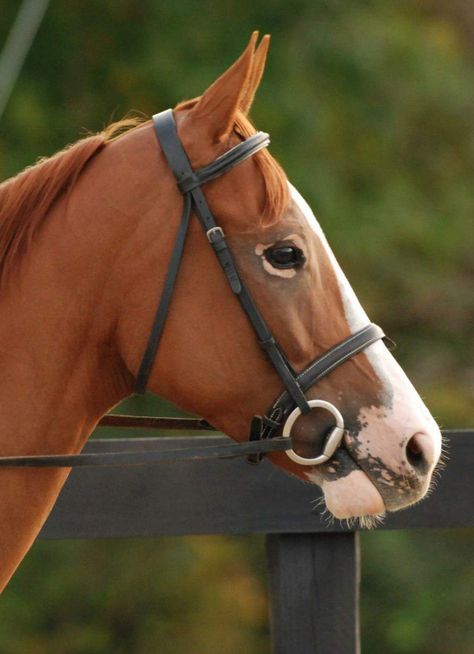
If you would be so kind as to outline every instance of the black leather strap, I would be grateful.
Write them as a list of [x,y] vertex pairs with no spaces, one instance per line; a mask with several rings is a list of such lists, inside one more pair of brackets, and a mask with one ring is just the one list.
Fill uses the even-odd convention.
[[[309,406],[290,366],[278,347],[268,327],[253,301],[241,278],[231,253],[227,245],[223,231],[217,224],[199,184],[213,179],[254,154],[269,144],[268,134],[258,133],[237,145],[200,171],[194,172],[184,149],[178,136],[172,110],[167,110],[153,117],[155,131],[163,152],[180,188],[184,191],[184,198],[192,198],[192,205],[222,268],[232,290],[239,300],[256,333],[258,340],[278,373],[289,395],[304,413],[309,412]],[[161,336],[179,264],[179,260],[171,276],[174,283],[165,285],[149,340],[136,383],[136,392],[144,392]],[[176,245],[173,253],[181,258],[182,250]]]
[[[297,374],[296,378],[301,390],[305,392],[336,368],[376,341],[386,339],[384,332],[378,325],[371,323],[365,327],[342,341],[309,364],[304,370]],[[277,399],[265,416],[255,416],[252,422],[250,433],[250,441],[270,439],[279,432],[280,428],[294,406],[292,398],[285,390]],[[248,457],[249,463],[257,463],[261,461],[263,455],[259,453]]]
[[[342,364],[350,359],[376,341],[385,339],[385,335],[382,329],[374,323],[370,324],[342,341],[327,351],[308,365],[304,370],[297,375],[297,381],[305,393],[308,390],[320,380]],[[272,410],[277,407],[281,409],[284,416],[292,406],[291,398],[285,391],[273,405]]]
[[135,382],[135,392],[139,394],[145,393],[147,384],[156,355],[162,335],[174,289],[177,276],[182,258],[190,217],[191,207],[190,209],[191,201],[187,194],[184,198],[184,204],[180,223],[174,247],[171,256],[159,304],[152,326],[148,341]]
[[187,418],[173,417],[151,416],[144,416],[117,414],[105,414],[96,425],[100,427],[141,428],[145,429],[197,431],[201,430],[210,431],[215,431],[215,428],[202,418]]
[[17,468],[21,467],[44,468],[126,466],[138,466],[154,464],[166,461],[200,460],[207,459],[226,459],[254,455],[258,453],[279,452],[292,448],[291,438],[278,438],[262,442],[253,442],[222,444],[211,446],[199,446],[176,450],[154,451],[143,451],[88,453],[68,455],[41,455],[0,457],[0,468]]
[[258,132],[234,147],[203,168],[196,172],[191,173],[186,177],[179,181],[178,185],[182,193],[186,193],[203,184],[211,180],[216,178],[236,165],[254,154],[259,150],[268,146],[270,142],[269,134]]
[[[297,374],[297,380],[304,393],[305,392],[336,368],[376,341],[386,337],[383,331],[378,325],[370,324],[342,341],[309,364],[304,370]],[[285,391],[279,397],[263,419],[262,432],[261,438],[271,438],[272,434],[276,432],[284,419],[293,408],[292,397]]]

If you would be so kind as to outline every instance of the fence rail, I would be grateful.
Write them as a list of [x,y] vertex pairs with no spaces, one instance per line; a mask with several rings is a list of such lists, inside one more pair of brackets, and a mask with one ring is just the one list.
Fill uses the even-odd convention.
[[[190,461],[127,468],[92,468],[74,469],[39,537],[50,539],[124,537],[204,534],[267,534],[267,558],[268,564],[273,654],[350,654],[359,652],[358,615],[359,559],[357,533],[336,522],[329,525],[314,507],[318,492],[315,488],[290,477],[266,461],[259,467],[249,466],[242,460]],[[474,430],[445,431],[450,460],[440,479],[436,490],[428,499],[408,510],[389,515],[380,529],[451,528],[474,526]],[[157,448],[166,449],[228,441],[222,436],[190,437],[91,440],[85,450],[93,452]]]

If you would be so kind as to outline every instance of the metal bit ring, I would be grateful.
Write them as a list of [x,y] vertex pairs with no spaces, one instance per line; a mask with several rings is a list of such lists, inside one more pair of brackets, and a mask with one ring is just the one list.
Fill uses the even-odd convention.
[[[289,458],[300,465],[311,466],[319,465],[329,460],[333,455],[340,444],[344,433],[344,420],[339,410],[332,404],[323,400],[309,400],[308,405],[312,408],[321,408],[326,410],[335,417],[336,424],[327,437],[322,452],[319,456],[312,458],[306,458],[299,455],[292,449],[286,450],[286,453]],[[301,415],[301,411],[297,406],[286,420],[283,430],[282,436],[289,439],[292,428],[297,419]]]

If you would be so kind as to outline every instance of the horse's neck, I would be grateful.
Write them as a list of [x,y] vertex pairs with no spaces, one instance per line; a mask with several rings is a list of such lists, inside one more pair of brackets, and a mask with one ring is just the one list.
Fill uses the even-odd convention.
[[125,394],[125,389],[114,383],[117,378],[117,358],[113,356],[112,347],[99,342],[107,325],[101,314],[100,296],[104,288],[104,271],[91,262],[96,253],[76,242],[75,247],[69,246],[70,237],[64,227],[61,234],[57,233],[65,205],[64,201],[59,203],[53,215],[47,221],[35,245],[19,269],[16,283],[12,282],[0,305],[3,318],[0,322],[1,365],[0,398],[0,450],[2,454],[74,451],[81,447],[99,417]]
[[[160,256],[160,241],[151,244],[146,220],[157,222],[156,200],[157,170],[156,143],[150,126],[136,130],[108,145],[89,164],[70,193],[62,197],[45,218],[32,246],[17,269],[12,270],[0,299],[0,445],[2,451],[26,449],[30,452],[78,448],[102,414],[131,391],[132,379],[129,370],[135,370],[144,345],[145,326],[156,301],[156,279],[142,271],[147,264],[145,249],[157,250],[156,259]],[[127,334],[131,350],[136,355],[126,368],[118,351],[118,336],[127,304],[131,306],[132,325],[127,324],[127,331],[136,327],[136,334]],[[137,286],[144,294],[144,300],[136,297]],[[150,283],[150,299],[146,295],[147,283]],[[143,317],[141,305],[150,310]],[[14,440],[7,435],[14,429]]]
[[[71,339],[59,328],[48,339],[42,329],[42,314],[35,314],[34,301],[30,307],[27,296],[24,302],[16,301],[2,302],[2,321],[0,336],[2,346],[0,396],[0,455],[70,452],[79,450],[93,426],[93,414],[80,387],[81,381],[85,379],[86,367],[74,354]],[[29,470],[1,469],[0,474],[0,549],[2,556],[0,567],[0,590],[6,584],[33,541],[50,511],[67,475],[63,470]],[[69,359],[67,368],[61,363]]]
[[112,382],[116,373],[112,364],[112,358],[102,357],[95,351],[94,343],[87,343],[86,327],[80,320],[72,327],[66,327],[31,307],[19,307],[14,301],[7,308],[7,319],[0,329],[0,341],[2,345],[0,395],[0,455],[66,452],[80,449],[100,416],[124,396],[126,392],[120,393],[119,385]]
[[[76,452],[80,450],[100,416],[129,392],[132,380],[118,353],[114,330],[119,319],[123,287],[117,287],[118,268],[122,262],[135,218],[120,203],[120,194],[127,189],[110,190],[104,205],[104,185],[110,181],[110,163],[105,152],[89,167],[70,196],[59,201],[49,215],[21,265],[11,274],[0,301],[1,320],[0,325],[0,455]],[[51,509],[67,475],[63,470],[27,470],[5,469],[0,471],[0,589],[5,585],[33,541]],[[112,195],[117,205],[109,201]]]

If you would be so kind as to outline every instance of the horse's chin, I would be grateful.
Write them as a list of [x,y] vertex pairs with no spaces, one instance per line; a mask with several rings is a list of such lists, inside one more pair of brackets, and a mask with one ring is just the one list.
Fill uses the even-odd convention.
[[359,466],[352,456],[344,448],[340,448],[329,462],[319,468],[314,468],[307,476],[312,482],[317,484],[322,489],[327,510],[337,519],[345,520],[358,519],[361,525],[372,524],[378,521],[371,518],[376,515],[377,519],[386,513],[386,507],[379,491],[369,477]]
[[385,506],[381,495],[377,489],[365,473],[361,470],[353,470],[347,476],[332,480],[323,480],[321,483],[327,509],[336,519],[342,519],[361,518],[367,516],[379,516],[385,512]]
[[385,512],[385,504],[378,490],[362,470],[353,470],[346,476],[329,480],[325,479],[317,481],[323,492],[327,510],[338,520],[345,520],[353,518],[363,519],[369,516],[382,516]]

